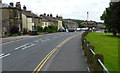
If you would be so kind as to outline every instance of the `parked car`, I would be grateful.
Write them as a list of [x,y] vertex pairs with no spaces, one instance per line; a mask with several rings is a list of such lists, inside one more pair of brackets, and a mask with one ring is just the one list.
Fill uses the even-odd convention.
[[69,32],[75,32],[75,29],[73,28],[68,29]]
[[31,30],[33,31],[29,31],[29,35],[37,35],[37,30]]

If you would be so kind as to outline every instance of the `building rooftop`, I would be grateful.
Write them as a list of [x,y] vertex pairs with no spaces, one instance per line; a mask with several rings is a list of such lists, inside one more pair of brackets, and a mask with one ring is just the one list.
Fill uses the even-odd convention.
[[36,18],[40,18],[39,17],[30,11],[23,11],[22,13],[28,17]]
[[0,3],[0,8],[6,8],[11,7],[11,6],[5,3]]

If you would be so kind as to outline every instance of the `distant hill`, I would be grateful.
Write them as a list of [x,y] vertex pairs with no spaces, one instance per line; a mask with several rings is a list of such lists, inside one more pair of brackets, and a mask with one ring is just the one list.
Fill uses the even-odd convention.
[[67,20],[78,21],[83,21],[85,20],[75,19],[65,19],[63,20]]

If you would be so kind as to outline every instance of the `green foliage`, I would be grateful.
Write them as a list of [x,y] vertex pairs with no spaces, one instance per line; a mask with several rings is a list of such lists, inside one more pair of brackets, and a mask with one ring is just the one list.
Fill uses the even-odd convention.
[[81,25],[80,23],[79,28],[86,28],[86,25],[82,24]]
[[106,9],[101,17],[101,20],[104,20],[105,25],[108,30],[108,31],[112,32],[115,37],[116,35],[116,33],[120,33],[120,28],[119,30],[120,26],[120,2],[114,2],[116,3],[112,3],[111,2],[110,7],[106,8]]
[[22,32],[23,35],[27,34],[27,29],[25,27]]
[[53,24],[54,25],[49,25],[49,26],[44,28],[44,32],[52,33],[57,32],[58,32],[58,26]]
[[39,32],[43,32],[43,27],[41,26],[36,26],[35,29]]
[[96,48],[94,48],[96,53],[102,54],[104,57],[104,63],[106,67],[107,67],[109,71],[118,71],[118,42],[117,44],[118,40],[119,38],[120,40],[120,37],[115,37],[110,33],[98,33],[92,32],[90,33],[86,36],[87,40]]
[[46,26],[43,31],[46,32],[49,30],[48,26],[47,28]]
[[81,20],[77,20],[74,22],[78,22],[76,23],[80,24],[85,21]]

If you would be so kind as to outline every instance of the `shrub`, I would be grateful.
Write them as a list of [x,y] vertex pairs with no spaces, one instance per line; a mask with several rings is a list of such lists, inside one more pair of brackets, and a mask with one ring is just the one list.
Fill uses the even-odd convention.
[[86,28],[86,25],[82,24],[78,26],[80,27],[78,28]]
[[57,32],[58,32],[58,28],[57,25],[49,25],[49,26],[44,28],[44,32],[52,33]]
[[49,30],[49,27],[45,27],[43,31],[46,32]]
[[10,31],[11,34],[15,34],[19,32],[19,28],[18,27],[14,25],[15,26],[11,26]]
[[43,27],[41,26],[36,26],[35,29],[39,32],[43,32]]
[[26,28],[24,28],[22,32],[23,36],[24,35],[28,33]]

